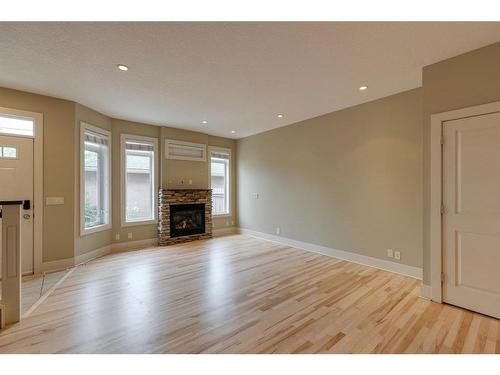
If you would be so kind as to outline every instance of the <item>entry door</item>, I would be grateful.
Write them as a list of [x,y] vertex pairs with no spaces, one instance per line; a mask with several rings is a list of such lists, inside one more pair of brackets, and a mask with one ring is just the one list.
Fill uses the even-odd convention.
[[23,274],[33,273],[33,261],[34,257],[33,248],[33,139],[10,136],[0,136],[0,200],[30,200],[30,209],[22,210],[21,221],[21,247],[22,269]]
[[443,200],[445,207],[443,218],[443,270],[444,274],[443,293],[443,301],[488,315],[500,318],[500,112],[445,122],[443,126],[444,137],[443,156]]

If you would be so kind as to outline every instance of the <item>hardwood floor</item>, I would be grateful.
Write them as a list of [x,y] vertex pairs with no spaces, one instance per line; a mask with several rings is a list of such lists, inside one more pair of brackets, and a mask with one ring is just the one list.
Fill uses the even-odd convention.
[[500,321],[455,307],[433,303],[419,297],[420,281],[368,267],[241,235],[235,235],[170,247],[151,249],[108,256],[79,267],[26,319],[0,332],[0,353],[483,353],[500,353]]

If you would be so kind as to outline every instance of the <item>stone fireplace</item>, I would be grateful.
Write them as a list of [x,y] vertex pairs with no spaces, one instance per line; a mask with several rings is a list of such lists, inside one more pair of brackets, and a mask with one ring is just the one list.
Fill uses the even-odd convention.
[[165,189],[160,189],[159,194],[159,245],[163,246],[212,237],[212,191],[209,189],[179,189],[175,190]]

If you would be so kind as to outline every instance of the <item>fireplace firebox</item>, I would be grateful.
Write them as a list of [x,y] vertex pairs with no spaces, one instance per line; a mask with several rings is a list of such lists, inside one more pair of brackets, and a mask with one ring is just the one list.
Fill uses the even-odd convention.
[[205,233],[205,204],[201,203],[199,204],[174,204],[170,205],[170,237],[178,237]]

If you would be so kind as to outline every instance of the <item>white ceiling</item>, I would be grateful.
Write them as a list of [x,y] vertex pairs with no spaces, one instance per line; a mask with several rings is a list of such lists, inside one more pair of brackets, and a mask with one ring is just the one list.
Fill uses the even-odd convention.
[[[116,118],[194,130],[227,137],[240,138],[417,87],[421,85],[421,70],[424,66],[500,40],[500,23],[0,23],[0,86],[18,89],[73,100]],[[119,71],[115,66],[120,63],[130,66],[129,72]],[[370,88],[363,93],[357,89],[363,84]],[[286,114],[283,119],[276,118],[278,113]]]

